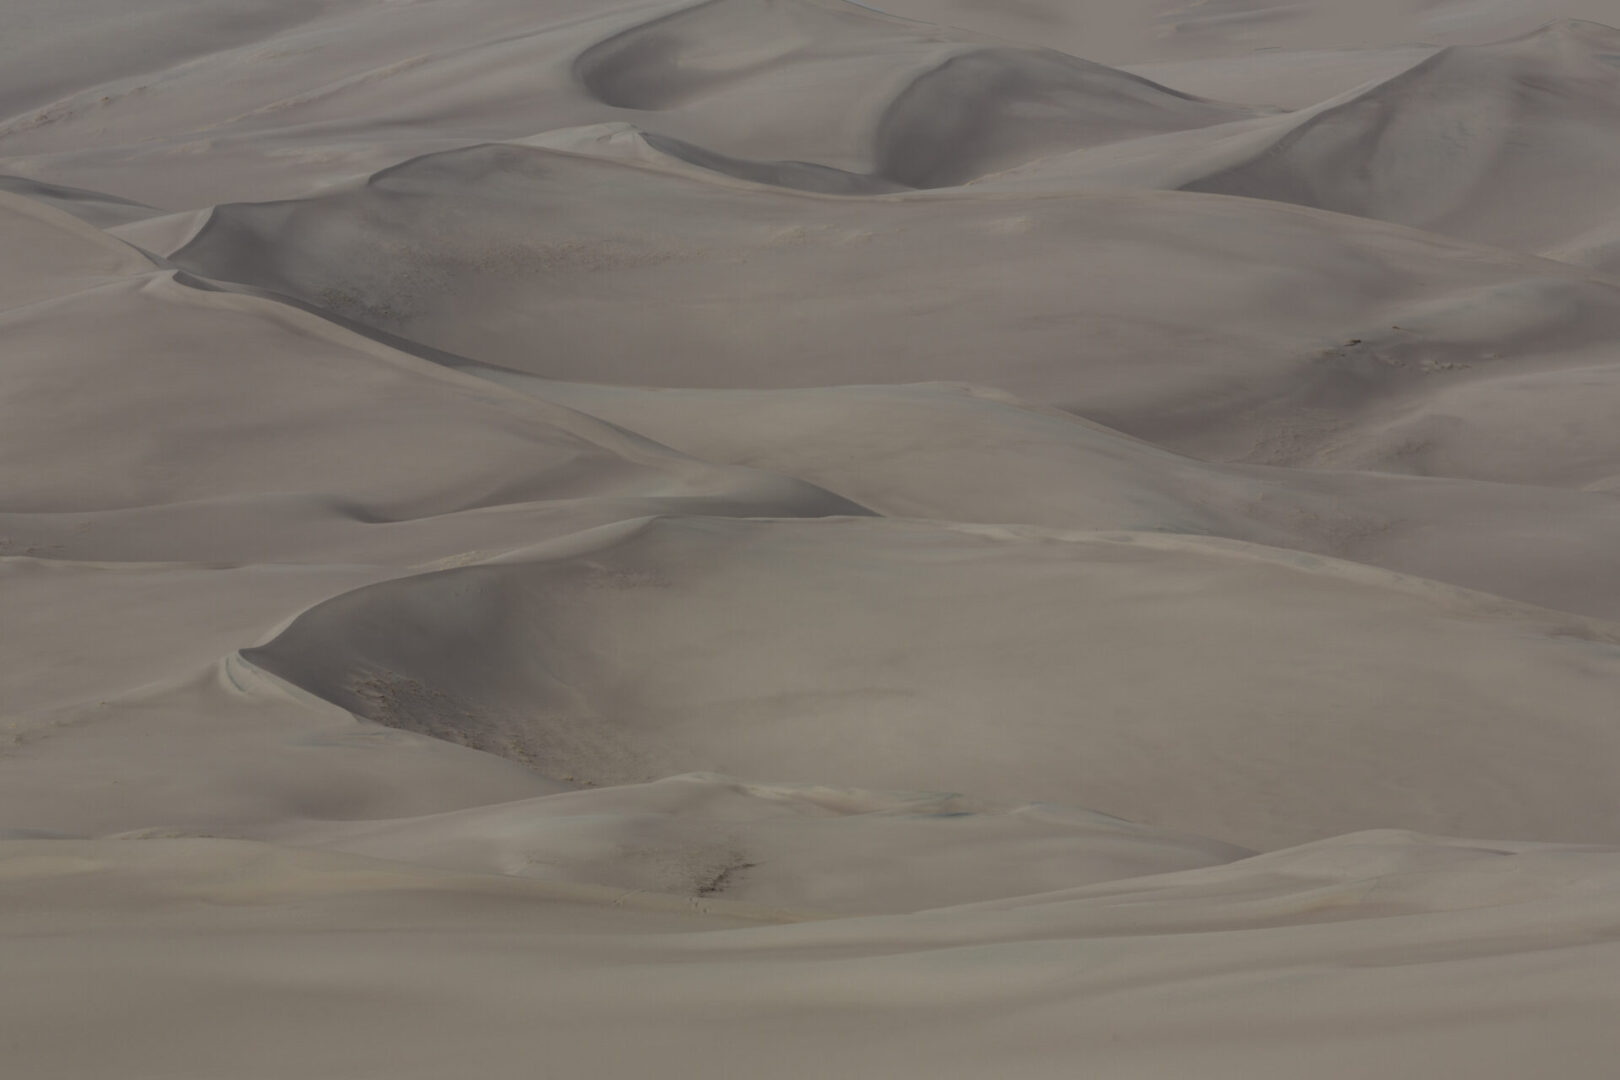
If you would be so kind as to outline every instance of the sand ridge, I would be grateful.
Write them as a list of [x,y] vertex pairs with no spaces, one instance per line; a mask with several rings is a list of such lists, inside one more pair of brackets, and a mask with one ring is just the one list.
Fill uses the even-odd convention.
[[245,1077],[644,1076],[1146,1077],[1611,1076],[1617,1041],[1620,725],[1620,242],[1615,231],[1620,14],[1613,1],[755,0],[160,0],[23,0],[0,38],[0,949],[0,1071],[20,1076]]

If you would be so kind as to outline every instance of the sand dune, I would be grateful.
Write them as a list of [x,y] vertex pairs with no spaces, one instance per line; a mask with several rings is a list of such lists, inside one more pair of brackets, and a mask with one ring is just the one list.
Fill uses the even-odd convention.
[[610,886],[637,892],[727,899],[787,910],[851,913],[899,912],[1023,895],[1217,864],[1250,855],[1243,849],[1052,805],[981,806],[959,795],[875,792],[810,786],[749,784],[714,775],[692,774],[645,784],[592,789],[402,821],[303,827],[292,835],[298,843],[440,867]]
[[0,1074],[36,1077],[913,1076],[1609,1078],[1615,1058],[1620,748],[1620,260],[1615,0],[880,0],[298,0],[20,0],[0,32],[0,821]]
[[[819,108],[836,107],[824,90],[835,85],[839,95],[863,91],[849,106],[871,126],[871,149],[837,152],[823,165],[868,162],[875,175],[912,188],[945,186],[1058,150],[1227,121],[1252,114],[1251,110],[1191,98],[1114,69],[1055,52],[986,45],[971,38],[878,18],[870,9],[804,0],[710,0],[616,34],[579,55],[573,68],[581,83],[602,103],[624,109],[659,112],[700,103],[736,124],[745,121],[776,84],[817,80]],[[866,102],[877,93],[889,99],[875,116]],[[781,110],[771,110],[772,127],[782,124]]]
[[801,75],[802,67],[849,65],[872,57],[884,49],[927,52],[960,37],[886,18],[876,11],[849,4],[801,0],[705,0],[701,3],[680,5],[671,13],[633,24],[588,48],[574,62],[574,72],[585,88],[606,105],[633,110],[666,110],[698,98],[712,98],[753,82]]
[[[306,611],[272,642],[243,654],[250,662],[367,718],[530,761],[546,775],[621,784],[694,769],[801,783],[831,774],[873,789],[946,787],[991,797],[1070,803],[1255,847],[1406,821],[1437,832],[1613,840],[1620,823],[1606,810],[1619,742],[1606,705],[1620,659],[1613,627],[1366,568],[1226,541],[838,519],[813,524],[661,519],[606,527],[561,549],[364,588]],[[1332,630],[1319,625],[1321,610],[1336,612]]]
[[[0,314],[10,392],[2,407],[10,435],[40,456],[8,463],[4,512],[14,515],[132,508],[304,491],[329,498],[331,510],[357,521],[395,521],[492,506],[590,496],[704,498],[747,503],[751,512],[851,512],[852,505],[797,481],[734,467],[706,465],[589,417],[401,353],[287,305],[192,285],[143,259],[134,249],[40,204],[2,199],[13,244],[7,252],[21,302]],[[156,427],[131,409],[125,373],[134,365],[149,403],[172,418]],[[65,431],[48,405],[71,393],[77,425]],[[349,415],[359,426],[334,426],[322,433],[319,415]],[[229,375],[209,378],[223,351],[229,351]]]
[[1249,111],[1183,96],[1134,76],[1058,54],[1035,53],[1008,49],[988,49],[954,56],[907,87],[889,106],[877,131],[877,165],[881,174],[914,187],[943,187],[1067,148],[1119,141],[1165,131],[1200,127],[1238,119]]
[[[232,47],[137,77],[90,81],[0,126],[12,172],[93,189],[145,190],[152,202],[177,210],[176,196],[198,203],[288,196],[312,184],[354,178],[417,154],[603,121],[628,121],[730,158],[801,161],[857,173],[891,170],[926,181],[996,166],[1048,149],[1084,145],[1100,137],[1193,126],[1249,113],[1245,109],[1198,102],[1121,72],[1051,51],[1010,47],[1000,38],[908,21],[839,0],[728,0],[603,11],[579,2],[549,2],[545,21],[520,0],[479,0],[472,20],[456,5],[401,5],[350,0],[270,32],[252,48]],[[220,94],[218,84],[246,54],[256,62],[256,77]],[[206,152],[212,167],[177,176],[173,159]],[[101,137],[87,146],[87,128]]]
[[1229,56],[1161,60],[1125,65],[1121,69],[1188,93],[1226,101],[1259,103],[1290,110],[1303,110],[1361,86],[1382,81],[1407,70],[1440,49],[1434,44],[1403,44],[1378,47],[1278,48]]
[[1507,42],[1411,54],[1392,72],[1293,112],[1052,155],[992,180],[995,189],[1030,192],[1119,187],[1177,188],[1273,200],[1420,227],[1450,236],[1558,257],[1565,252],[1578,264],[1605,270],[1604,231],[1617,210],[1612,177],[1620,150],[1614,134],[1620,102],[1620,78],[1611,59],[1620,47],[1620,32],[1596,23],[1565,20]]
[[[855,195],[955,185],[1032,160],[1070,150],[1228,122],[1269,112],[1200,99],[1159,86],[1138,76],[1054,52],[1000,47],[952,50],[897,90],[871,125],[869,152],[831,155],[847,167],[804,161],[760,161],[741,159],[665,134],[638,132],[652,152],[603,142],[626,134],[623,123],[585,126],[577,139],[559,138],[560,131],[510,142],[609,156],[657,166],[659,153],[700,168],[758,183],[826,194]],[[606,42],[581,56],[576,72],[589,90],[607,104],[649,113],[639,123],[661,128],[665,110],[734,85],[752,95],[759,72],[778,70],[764,61],[723,76],[683,53],[666,56],[660,50],[674,50],[668,18]],[[740,13],[715,1],[672,17],[678,30],[699,13],[735,28]],[[773,34],[777,60],[803,51],[823,63],[825,47],[795,46]],[[684,31],[701,51],[716,49],[725,35],[700,32],[702,24]],[[681,90],[683,75],[705,88]],[[800,143],[800,153],[815,153],[815,143]],[[619,72],[638,81],[620,85]],[[735,50],[750,57],[758,50]]]
[[[1259,202],[1170,193],[1100,193],[1057,198],[822,199],[753,190],[537,149],[491,146],[415,159],[347,192],[299,202],[223,207],[174,260],[201,273],[253,284],[461,356],[557,378],[679,386],[795,386],[950,378],[998,386],[1200,456],[1580,486],[1617,473],[1613,426],[1587,409],[1589,379],[1612,380],[1610,338],[1620,327],[1617,286],[1569,267],[1353,219]],[[1523,450],[1501,437],[1501,396],[1523,409],[1526,396],[1509,388],[1528,378],[1545,388],[1536,407],[1560,414]],[[963,283],[961,264],[990,268]]]
[[1064,529],[1147,531],[1224,537],[1344,558],[1539,604],[1613,619],[1620,615],[1620,592],[1613,552],[1620,543],[1620,506],[1609,493],[1371,473],[1218,465],[1185,457],[1049,408],[1038,407],[985,388],[942,385],[826,388],[796,391],[670,391],[560,383],[498,370],[484,370],[485,376],[633,428],[705,460],[747,464],[805,479],[887,516],[1028,524]]
[[1183,187],[1197,190],[1281,200],[1421,227],[1449,235],[1521,249],[1543,249],[1562,243],[1613,217],[1620,205],[1610,178],[1620,171],[1620,72],[1609,58],[1620,53],[1620,32],[1593,23],[1561,22],[1502,45],[1447,49],[1386,82],[1314,111],[1248,160],[1229,165]]
[[[549,0],[543,16],[517,0],[476,0],[428,5],[351,0],[238,15],[233,30],[263,35],[247,45],[198,21],[196,2],[151,14],[151,31],[195,28],[173,42],[201,52],[183,61],[179,52],[138,75],[88,65],[52,99],[18,110],[3,130],[14,172],[94,190],[118,189],[173,209],[246,197],[286,197],[323,181],[354,178],[417,154],[588,123],[626,121],[736,159],[801,161],[865,174],[884,156],[916,158],[909,171],[921,179],[969,175],[981,164],[1009,164],[1008,151],[1049,151],[1094,142],[1100,128],[1133,133],[1201,125],[1242,110],[1195,103],[1094,63],[1147,62],[1166,47],[1178,57],[1198,16],[1165,8],[1126,15],[1097,5],[1042,14],[1041,33],[1008,35],[1020,18],[997,4],[994,28],[987,29],[965,9],[931,23],[911,21],[835,0],[735,0],[603,11],[571,0]],[[1272,42],[1293,48],[1426,41],[1473,44],[1526,32],[1555,15],[1602,17],[1575,3],[1470,15],[1459,35],[1456,11],[1432,10],[1424,22],[1392,10],[1360,23],[1406,29],[1357,41],[1342,18]],[[1302,54],[1293,66],[1315,73],[1310,100],[1274,98],[1266,79],[1226,81],[1246,104],[1309,106],[1355,84],[1324,78],[1321,55]],[[1169,84],[1174,91],[1226,98],[1184,59]],[[254,80],[225,80],[245,56],[254,62]],[[209,170],[176,168],[174,159],[206,154]],[[897,151],[878,133],[909,115],[922,118],[899,124]],[[1289,25],[1310,9],[1293,4],[1273,26]],[[1027,46],[1058,46],[1086,60]],[[1260,55],[1276,72],[1278,55]]]
[[1592,269],[1610,278],[1620,276],[1620,225],[1613,224],[1612,219],[1610,223],[1598,226],[1572,239],[1545,251],[1548,257]]
[[[120,680],[95,679],[109,688],[106,701],[84,699],[85,686],[74,685],[52,705],[28,711],[6,709],[0,756],[0,807],[9,828],[55,836],[246,835],[295,822],[405,818],[554,793],[572,786],[548,780],[520,764],[450,742],[381,728],[294,690],[233,658],[186,670],[177,667],[209,631],[228,630],[230,636],[255,637],[274,627],[320,579],[292,571],[239,574],[229,583],[199,572],[189,579],[170,571],[168,583],[189,585],[145,609],[107,605],[95,642],[105,651],[119,650],[115,634],[153,634],[159,641],[129,653]],[[135,590],[109,588],[106,579],[81,583],[81,609]],[[133,670],[161,647],[162,638],[182,644],[160,669]],[[147,592],[163,579],[126,567],[125,578],[147,577]],[[60,658],[50,674],[65,682],[72,669]],[[74,651],[81,668],[97,659],[94,653]],[[181,623],[195,628],[179,633],[164,623]],[[20,654],[33,659],[45,650],[37,646]],[[219,609],[229,603],[238,609],[222,616]],[[135,685],[140,674],[161,676]]]

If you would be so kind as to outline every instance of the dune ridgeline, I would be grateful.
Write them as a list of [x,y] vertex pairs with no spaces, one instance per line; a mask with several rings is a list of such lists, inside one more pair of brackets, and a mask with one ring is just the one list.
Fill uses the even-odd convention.
[[25,1078],[819,1077],[1607,1080],[1620,1059],[1620,115],[1620,5],[1614,1],[736,0],[641,4],[575,0],[22,0],[0,41],[0,947],[0,1072]]

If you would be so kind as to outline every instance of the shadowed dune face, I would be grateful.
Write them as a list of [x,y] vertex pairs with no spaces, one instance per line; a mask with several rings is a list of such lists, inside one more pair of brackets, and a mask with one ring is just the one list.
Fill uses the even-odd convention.
[[[923,199],[812,199],[539,149],[489,145],[412,160],[353,190],[299,202],[221,207],[175,261],[200,273],[250,283],[448,352],[557,379],[688,387],[779,387],[953,379],[998,386],[1198,455],[1267,464],[1328,466],[1580,486],[1617,473],[1614,427],[1603,422],[1583,383],[1610,379],[1620,308],[1614,284],[1556,264],[1365,221],[1270,203],[1167,192],[973,198],[970,189]],[[1559,423],[1531,424],[1503,412],[1510,385],[1540,379]]]
[[1620,34],[1615,0],[655,0],[58,0],[15,0],[0,17],[0,914],[0,1074],[23,1076],[405,1080],[514,1075],[1287,1080],[1433,1076],[1612,1080],[1619,1006],[1620,689]]
[[[1089,803],[1108,812],[1262,846],[1396,821],[1418,821],[1429,830],[1513,835],[1552,827],[1607,841],[1620,826],[1604,808],[1620,745],[1603,706],[1620,664],[1612,629],[1349,565],[1205,540],[962,529],[848,519],[813,525],[660,520],[603,533],[597,547],[561,558],[472,568],[372,587],[312,609],[273,642],[244,654],[254,663],[368,718],[527,760],[546,773],[614,784],[695,769],[797,780],[833,773],[867,787],[968,786],[991,797]],[[1581,767],[1558,756],[1533,780],[1544,746],[1581,745]],[[1556,775],[1559,810],[1542,798]],[[1319,625],[1321,610],[1337,613],[1333,631]]]
[[248,45],[292,28],[341,6],[340,0],[156,0],[121,14],[116,33],[108,33],[106,6],[96,0],[63,0],[49,5],[20,4],[8,12],[8,32],[0,50],[0,119],[11,120],[65,92],[175,65],[234,46]]
[[93,225],[104,228],[139,221],[162,214],[159,210],[131,201],[84,190],[32,181],[16,177],[0,176],[0,189],[30,200],[58,208]]
[[584,51],[574,63],[574,74],[604,105],[637,110],[659,110],[674,107],[789,66],[826,59],[822,50],[833,41],[854,52],[908,36],[893,24],[846,4],[805,0],[707,0],[655,20],[632,27]]
[[[0,313],[9,393],[0,410],[10,437],[51,452],[5,462],[5,514],[40,522],[51,513],[128,512],[186,503],[268,500],[264,506],[317,506],[352,524],[402,521],[497,506],[596,497],[733,503],[753,513],[860,512],[860,508],[800,481],[696,461],[594,418],[530,396],[515,395],[380,344],[297,308],[219,289],[190,287],[173,271],[160,270],[138,252],[60,211],[4,195],[0,215],[17,253],[43,253],[3,279],[18,304]],[[71,398],[75,422],[68,439],[57,406]],[[133,402],[169,413],[156,425]]]
[[912,82],[889,106],[877,130],[876,164],[880,174],[915,188],[945,187],[1056,152],[1165,132],[1222,123],[1253,115],[1251,110],[1191,98],[1122,72],[1059,54],[1001,48],[958,54]]
[[1613,179],[1620,170],[1620,34],[1597,24],[1564,22],[1503,45],[1448,49],[1397,77],[1319,112],[1293,127],[1253,159],[1183,186],[1189,189],[1280,200],[1431,229],[1445,234],[1516,248],[1549,248],[1613,219],[1620,202]]
[[[573,64],[576,78],[599,102],[617,108],[654,112],[701,104],[704,97],[757,94],[792,73],[802,83],[819,71],[858,70],[881,55],[896,72],[872,89],[890,98],[875,118],[868,157],[873,175],[913,189],[948,186],[1058,151],[1154,133],[1202,126],[1252,116],[1255,110],[1199,100],[1113,69],[1054,52],[980,44],[970,35],[940,33],[884,19],[850,6],[791,0],[711,0],[626,30],[584,51]],[[746,100],[726,106],[747,110]]]

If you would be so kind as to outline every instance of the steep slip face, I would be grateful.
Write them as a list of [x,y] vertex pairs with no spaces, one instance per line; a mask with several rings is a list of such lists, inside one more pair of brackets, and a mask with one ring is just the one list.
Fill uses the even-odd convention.
[[351,520],[395,521],[487,506],[592,497],[759,499],[756,509],[791,512],[794,502],[849,513],[853,507],[802,484],[744,470],[704,465],[571,410],[509,393],[382,345],[294,308],[250,296],[192,287],[151,265],[133,249],[56,211],[18,200],[0,204],[8,277],[16,277],[16,305],[0,314],[8,392],[0,413],[8,438],[32,449],[2,470],[7,515],[119,510],[198,501],[304,496]]
[[[957,380],[998,386],[1202,457],[1580,485],[1620,473],[1620,439],[1583,381],[1615,379],[1612,342],[1620,330],[1620,291],[1569,267],[1304,208],[1178,192],[1108,192],[1064,197],[948,196],[835,200],[750,188],[532,148],[498,145],[429,156],[379,174],[363,187],[306,201],[224,207],[174,260],[203,274],[260,286],[453,353],[557,379],[685,387],[777,387]],[[1543,380],[1546,412],[1565,410],[1559,423],[1528,423],[1510,413],[1517,379]]]
[[1523,250],[1545,250],[1569,243],[1620,213],[1620,56],[1620,32],[1597,24],[1564,22],[1500,45],[1448,49],[1394,78],[1281,126],[1284,133],[1251,158],[1182,185],[1188,189],[1278,200],[1411,225],[1462,238]]
[[4,828],[103,833],[150,827],[224,831],[299,817],[424,813],[557,789],[513,762],[359,722],[219,659],[320,599],[424,566],[457,565],[596,525],[675,510],[768,515],[864,511],[807,484],[745,468],[707,465],[573,410],[522,397],[399,351],[289,305],[217,289],[155,265],[136,250],[60,210],[0,192],[0,357],[7,392],[0,402],[0,591],[7,665],[0,705],[0,819]]
[[792,71],[803,76],[802,68],[833,64],[884,50],[901,50],[951,41],[953,34],[877,16],[872,11],[833,0],[705,0],[655,19],[637,23],[583,51],[574,63],[574,73],[585,88],[607,106],[636,110],[668,110],[698,99],[714,97]]
[[1030,160],[1066,150],[1228,122],[1255,115],[1256,111],[1180,95],[1145,79],[1058,53],[998,48],[957,55],[911,83],[887,109],[877,131],[876,169],[887,178],[918,188],[951,186]]
[[[32,202],[54,207],[99,228],[107,228],[144,220],[159,215],[163,212],[133,201],[75,188],[49,184],[17,177],[0,176],[0,189]],[[14,202],[9,208],[17,208]]]
[[[851,5],[794,0],[713,0],[631,28],[583,52],[573,66],[581,83],[605,105],[657,113],[681,108],[691,116],[673,122],[705,128],[724,145],[736,145],[736,134],[753,123],[752,145],[761,145],[767,124],[752,117],[768,115],[788,152],[913,187],[947,186],[1049,153],[1161,131],[1191,128],[1254,115],[1254,110],[1189,97],[1104,66],[1046,50],[1014,48],[918,24],[886,19]],[[803,102],[785,105],[806,84],[812,85],[825,129],[842,102],[848,136],[870,143],[830,155]]]
[[1608,274],[1615,264],[1615,174],[1619,167],[1620,31],[1593,22],[1554,22],[1518,39],[1488,45],[1377,51],[1367,56],[1286,52],[1249,65],[1194,63],[1144,65],[1142,71],[1210,91],[1242,90],[1248,77],[1270,86],[1273,68],[1291,81],[1326,63],[1364,74],[1335,96],[1289,88],[1293,113],[1159,134],[1058,153],[974,182],[981,193],[1033,195],[1126,187],[1207,191],[1292,203],[1419,227],[1445,235],[1536,253]]
[[[839,0],[718,0],[683,6],[594,6],[575,0],[459,0],[455,3],[411,4],[349,0],[312,9],[305,20],[214,35],[197,26],[197,56],[59,90],[61,95],[0,123],[0,171],[130,196],[180,210],[235,199],[284,197],[357,177],[422,153],[599,122],[629,122],[731,160],[804,163],[869,177],[872,184],[942,183],[1102,138],[1205,124],[1251,111],[1191,100],[1130,75],[1043,50],[1013,48],[998,39],[897,19]],[[175,161],[206,154],[209,169],[178,168]],[[243,63],[252,63],[254,79],[237,78]]]
[[865,788],[964,788],[992,798],[1055,800],[1259,847],[1398,821],[1453,833],[1603,840],[1620,834],[1610,798],[1620,744],[1608,707],[1620,662],[1613,628],[1364,568],[1220,541],[1003,530],[844,519],[813,524],[662,520],[603,533],[591,551],[578,538],[567,551],[383,584],[314,607],[248,660],[375,721],[518,757],[545,772],[613,784],[695,769],[793,781],[833,775]]

